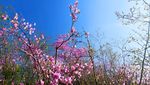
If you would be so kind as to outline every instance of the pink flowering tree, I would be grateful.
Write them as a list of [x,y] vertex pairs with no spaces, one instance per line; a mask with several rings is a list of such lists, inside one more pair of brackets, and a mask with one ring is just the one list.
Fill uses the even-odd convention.
[[[117,64],[121,62],[119,58],[128,56],[114,51],[112,46],[107,43],[102,45],[99,42],[99,46],[98,50],[93,46],[91,38],[88,32],[81,33],[77,31],[75,24],[77,22],[80,11],[78,8],[78,0],[75,0],[74,4],[69,6],[71,19],[72,19],[72,23],[70,29],[68,33],[59,35],[57,39],[54,43],[48,43],[47,37],[43,34],[39,34],[36,30],[36,23],[29,23],[17,13],[10,14],[5,11],[0,12],[0,85],[128,85],[132,84],[137,85],[139,81],[138,80],[139,76],[137,76],[139,69],[133,67],[133,65],[129,65],[125,62],[124,65]],[[142,80],[148,84],[149,79],[149,75],[144,75],[146,76]],[[145,68],[147,72],[150,69]],[[131,51],[133,50],[128,50]]]
[[5,54],[1,54],[0,67],[2,76],[2,78],[0,78],[2,84],[10,84],[14,85],[20,83],[20,85],[27,84],[34,84],[41,85],[48,84],[52,85],[65,84],[71,84],[81,78],[82,74],[85,72],[90,73],[91,69],[93,65],[89,59],[88,61],[88,55],[87,51],[88,49],[84,47],[80,47],[79,44],[84,44],[80,40],[79,38],[85,35],[82,35],[78,32],[76,30],[74,24],[77,20],[77,15],[80,12],[78,8],[78,1],[76,0],[74,4],[75,5],[70,5],[70,10],[72,19],[72,23],[70,32],[66,34],[62,35],[60,35],[55,43],[54,42],[52,48],[54,48],[53,52],[51,52],[55,54],[49,54],[48,49],[49,49],[48,45],[47,40],[43,34],[37,34],[35,31],[35,25],[34,23],[32,24],[25,21],[25,19],[21,18],[18,13],[15,13],[14,17],[9,16],[7,13],[3,13],[0,15],[1,17],[1,22],[2,26],[0,28],[0,38],[1,42],[0,43],[1,53],[3,52]]

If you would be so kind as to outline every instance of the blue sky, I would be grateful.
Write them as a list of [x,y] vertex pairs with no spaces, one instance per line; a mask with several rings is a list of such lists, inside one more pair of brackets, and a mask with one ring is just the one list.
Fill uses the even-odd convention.
[[[15,11],[21,13],[27,21],[32,22],[32,23],[36,22],[37,26],[36,26],[38,31],[45,34],[47,36],[55,37],[56,36],[60,34],[69,32],[71,23],[71,19],[68,6],[74,2],[76,0],[0,0],[0,4],[8,6],[9,5],[14,7]],[[93,35],[97,32],[105,34],[103,35],[104,39],[109,41],[114,40],[119,40],[126,37],[129,32],[126,28],[122,26],[120,22],[118,21],[116,15],[115,17],[115,13],[116,11],[120,11],[126,9],[127,9],[128,5],[127,0],[79,0],[79,8],[81,11],[80,15],[79,13],[79,18],[77,23],[76,24],[77,31],[78,30],[82,32],[83,31],[82,28],[86,29],[85,30],[91,32],[89,33]]]

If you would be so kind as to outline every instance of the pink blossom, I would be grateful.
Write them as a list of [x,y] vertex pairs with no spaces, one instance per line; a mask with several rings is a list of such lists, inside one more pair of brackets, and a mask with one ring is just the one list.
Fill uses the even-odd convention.
[[72,78],[70,77],[69,77],[65,78],[66,85],[67,84],[71,84],[72,82]]
[[0,31],[0,38],[3,34],[3,31]]
[[14,20],[18,20],[18,13],[16,13],[14,17]]
[[78,0],[76,0],[74,4],[77,8],[78,5]]
[[78,8],[78,0],[76,0],[74,4],[75,5],[70,5],[71,15],[73,21],[75,22],[77,19],[77,14],[81,13],[80,12],[80,10]]
[[86,63],[83,64],[86,66],[88,66],[88,64]]
[[78,68],[79,67],[79,63],[76,63],[75,67]]
[[11,84],[11,85],[15,85],[13,80]]
[[0,17],[4,20],[7,20],[8,19],[8,15],[4,14]]
[[49,59],[51,63],[54,63],[55,62],[54,58],[50,56],[50,57],[47,58]]
[[42,80],[40,80],[41,85],[44,85],[44,81]]
[[24,85],[24,83],[20,83],[20,85]]
[[29,32],[30,35],[34,33],[35,29],[36,28],[31,28],[30,27]]
[[75,71],[74,70],[76,69],[75,66],[71,66],[71,70]]
[[17,28],[18,27],[18,23],[14,23],[14,27]]
[[57,40],[54,44],[55,47],[58,47],[65,41],[61,38]]
[[65,73],[69,72],[68,68],[65,68]]
[[57,72],[53,73],[53,78],[56,79],[60,79],[61,75],[60,73],[55,73]]
[[71,29],[71,33],[75,33],[76,31],[75,27],[72,27]]
[[76,14],[72,13],[71,15],[72,17],[72,19],[74,22],[78,19],[77,18]]
[[3,31],[6,31],[8,29],[6,28],[2,28]]
[[19,26],[18,21],[14,20],[11,20],[11,22],[13,25],[15,29]]

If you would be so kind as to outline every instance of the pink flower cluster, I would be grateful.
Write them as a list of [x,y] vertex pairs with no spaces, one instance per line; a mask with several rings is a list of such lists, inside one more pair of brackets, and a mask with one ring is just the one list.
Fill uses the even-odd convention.
[[[15,42],[14,46],[17,50],[15,54],[14,53],[15,57],[13,57],[13,61],[17,64],[18,62],[20,63],[24,63],[25,61],[24,57],[21,54],[23,53],[29,58],[30,62],[33,66],[33,69],[37,75],[40,76],[39,79],[37,79],[36,85],[43,85],[48,82],[44,82],[49,80],[49,84],[52,85],[64,84],[68,85],[72,85],[74,83],[73,82],[82,77],[83,73],[88,72],[86,73],[90,73],[93,65],[92,65],[91,61],[85,62],[86,57],[88,56],[87,53],[87,49],[83,47],[77,47],[78,41],[77,36],[78,34],[75,28],[72,25],[71,32],[71,33],[59,36],[56,42],[54,43],[53,48],[56,48],[56,52],[55,56],[54,54],[49,55],[43,48],[46,44],[45,40],[45,36],[43,34],[39,35],[35,34],[35,24],[33,25],[25,21],[25,19],[20,19],[18,14],[16,13],[12,20],[10,16],[8,21],[8,15],[4,14],[1,17],[5,22],[6,20],[12,24],[7,28],[4,28],[0,29],[0,38],[2,38],[3,34],[7,34],[12,37],[10,38],[7,37],[6,39],[3,39],[9,42],[7,43],[11,43],[9,39],[11,39],[12,42]],[[78,1],[76,0],[74,4],[70,6],[71,14],[73,22],[75,22],[77,19],[77,15],[79,12],[78,5]],[[15,84],[13,80],[12,83],[12,85],[14,85]],[[20,83],[20,85],[25,85],[22,83]],[[56,56],[57,58],[57,59],[55,58]],[[21,52],[20,54],[18,53]],[[1,59],[1,61],[0,64],[2,61]]]
[[4,20],[7,20],[8,19],[8,15],[6,14],[2,14],[1,18]]
[[75,5],[70,5],[71,16],[73,21],[75,22],[77,19],[77,14],[81,13],[80,12],[80,10],[78,8],[78,0],[76,0],[74,4]]
[[[52,78],[51,85],[58,85],[60,83],[69,85],[67,84],[71,84],[82,76],[84,70],[84,73],[86,69],[87,72],[90,72],[90,70],[92,67],[91,63],[80,63],[82,62],[78,63],[71,64],[71,62],[67,63],[61,62],[61,61],[56,64],[52,63],[50,64],[52,64],[51,68],[52,67],[51,71],[51,75],[53,79]],[[53,60],[55,59],[50,59]]]

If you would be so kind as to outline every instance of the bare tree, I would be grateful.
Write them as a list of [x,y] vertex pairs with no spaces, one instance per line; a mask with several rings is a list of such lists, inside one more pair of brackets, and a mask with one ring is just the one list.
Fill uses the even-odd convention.
[[[129,46],[127,47],[131,50],[127,50],[130,51],[131,55],[129,56],[132,56],[134,61],[134,65],[135,64],[140,66],[139,85],[141,85],[143,82],[143,78],[145,70],[144,70],[147,65],[149,68],[149,63],[150,41],[150,3],[149,5],[148,1],[144,0],[129,0],[129,2],[134,3],[136,3],[132,5],[134,6],[129,9],[129,13],[125,14],[127,13],[121,12],[123,13],[116,12],[117,17],[122,20],[122,23],[126,25],[130,25],[131,26],[132,24],[134,29],[132,29],[133,31],[133,35],[130,36],[130,42],[129,42],[131,46]],[[146,74],[149,75],[149,74],[150,73]],[[138,29],[135,29],[136,28]]]

